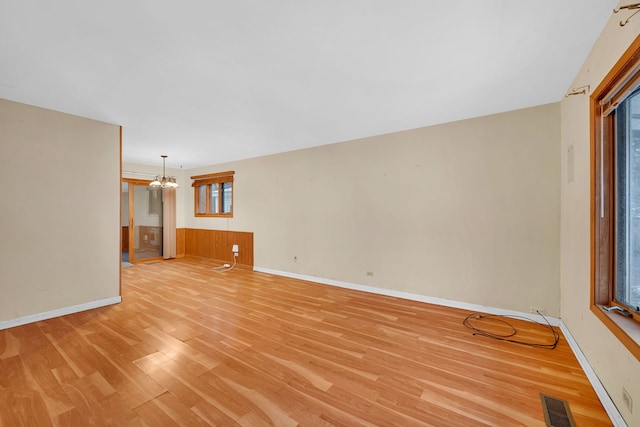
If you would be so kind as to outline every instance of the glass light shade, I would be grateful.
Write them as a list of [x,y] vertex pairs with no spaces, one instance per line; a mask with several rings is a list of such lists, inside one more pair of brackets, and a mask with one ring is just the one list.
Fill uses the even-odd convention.
[[167,176],[165,175],[166,167],[166,155],[162,155],[163,161],[163,173],[162,177],[156,176],[153,181],[149,184],[151,187],[172,188],[178,188],[179,186],[176,181],[176,177]]

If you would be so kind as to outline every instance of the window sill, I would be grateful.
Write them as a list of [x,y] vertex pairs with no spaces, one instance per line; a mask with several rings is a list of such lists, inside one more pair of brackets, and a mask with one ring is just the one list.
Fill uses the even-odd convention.
[[640,323],[631,318],[628,318],[617,313],[605,311],[601,305],[592,305],[591,310],[605,325],[637,359],[640,362]]

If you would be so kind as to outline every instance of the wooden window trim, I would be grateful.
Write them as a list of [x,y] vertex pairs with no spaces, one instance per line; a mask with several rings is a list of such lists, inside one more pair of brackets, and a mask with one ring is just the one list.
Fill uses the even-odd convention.
[[220,177],[220,178],[225,177],[233,177],[235,173],[235,171],[224,171],[226,172],[222,172],[207,174],[192,176],[190,178],[197,181],[198,180]]
[[[640,360],[640,315],[633,313],[633,318],[628,318],[604,310],[603,306],[616,305],[613,292],[615,242],[614,235],[615,217],[615,176],[613,150],[609,147],[601,148],[601,140],[606,144],[612,144],[612,134],[614,115],[608,115],[609,111],[616,106],[640,79],[640,36],[638,36],[590,96],[591,158],[591,288],[590,309],[595,315],[638,360]],[[604,216],[600,215],[604,207]]]
[[[234,203],[235,194],[234,177],[235,171],[228,171],[202,175],[191,176],[190,178],[195,181],[191,184],[194,189],[194,217],[213,217],[232,218],[235,204]],[[220,193],[219,209],[220,213],[211,213],[210,199],[209,195],[211,191],[210,184],[221,184],[227,182],[231,182],[232,187],[231,198],[231,212],[221,212],[222,208],[223,198],[222,193]],[[205,203],[205,209],[206,213],[199,213],[198,208],[200,200],[200,195],[199,188],[203,185],[207,187],[206,190],[207,197]]]

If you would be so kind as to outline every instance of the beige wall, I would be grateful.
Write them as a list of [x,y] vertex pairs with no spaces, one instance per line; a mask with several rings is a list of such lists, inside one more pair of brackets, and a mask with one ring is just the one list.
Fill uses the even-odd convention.
[[544,106],[304,150],[192,170],[190,175],[235,169],[234,219],[193,218],[193,191],[188,191],[184,215],[187,227],[254,231],[255,265],[260,267],[441,298],[527,312],[531,306],[543,307],[550,315],[559,316],[559,150],[560,128],[559,103]]
[[119,127],[104,123],[0,99],[0,181],[11,184],[3,186],[0,211],[0,321],[9,320],[119,296],[119,174],[120,156]]
[[[561,104],[562,125],[561,130],[562,139],[561,208],[561,270],[562,318],[578,342],[590,363],[628,424],[635,426],[640,425],[640,410],[636,409],[632,416],[622,402],[622,386],[629,391],[636,402],[640,402],[640,364],[618,341],[589,310],[590,300],[590,165],[589,98],[585,95],[567,97]],[[588,85],[594,90],[640,32],[640,16],[635,17],[626,27],[620,27],[618,23],[621,18],[621,14],[612,16],[573,83],[572,87]],[[568,149],[573,145],[575,170],[574,181],[569,184]]]

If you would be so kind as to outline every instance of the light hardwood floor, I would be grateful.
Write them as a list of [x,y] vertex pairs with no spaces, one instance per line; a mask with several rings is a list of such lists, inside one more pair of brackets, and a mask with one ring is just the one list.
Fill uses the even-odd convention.
[[[195,257],[124,268],[121,304],[0,331],[0,425],[5,426],[170,426],[174,425],[315,426],[545,426],[539,392],[568,400],[577,426],[608,426],[612,425],[563,336],[556,350],[536,349],[475,336],[461,323],[469,312],[236,269],[226,273],[211,272],[212,263]],[[513,322],[527,339],[546,339],[526,323]]]

